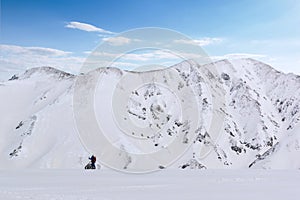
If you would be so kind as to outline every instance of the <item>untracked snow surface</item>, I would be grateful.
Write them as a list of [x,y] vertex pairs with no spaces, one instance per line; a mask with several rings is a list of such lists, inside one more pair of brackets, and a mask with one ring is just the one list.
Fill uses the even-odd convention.
[[298,200],[300,195],[299,184],[300,186],[300,171],[255,170],[191,170],[187,171],[177,170],[163,170],[159,172],[139,175],[119,173],[111,170],[98,170],[94,171],[72,170],[30,170],[24,171],[20,171],[10,171],[0,172],[0,199],[5,200],[96,200],[131,200],[135,199],[152,200],[166,199],[181,200],[201,199],[206,200],[213,200],[217,199],[224,200],[268,200],[266,199],[279,200],[285,199],[292,200]]

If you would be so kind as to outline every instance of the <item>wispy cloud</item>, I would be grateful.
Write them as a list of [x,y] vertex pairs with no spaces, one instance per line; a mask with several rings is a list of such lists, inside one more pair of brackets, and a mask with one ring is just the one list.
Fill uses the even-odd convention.
[[90,54],[89,66],[94,69],[100,66],[112,66],[130,70],[135,69],[138,65],[138,67],[149,66],[153,66],[153,64],[159,66],[169,67],[176,64],[186,60],[192,59],[201,62],[201,64],[206,63],[211,61],[205,55],[197,53],[172,51],[160,49],[149,49],[145,50],[139,49],[138,50],[125,53],[115,53],[111,52],[99,51],[92,52],[88,51],[84,52],[86,54]]
[[211,56],[211,60],[212,59],[216,61],[216,60],[229,59],[238,59],[247,58],[260,59],[265,58],[268,56],[263,54],[259,54],[243,53],[230,53],[232,54],[227,54],[219,56]]
[[113,32],[100,28],[90,24],[79,22],[73,21],[68,23],[64,26],[67,28],[78,29],[83,31],[92,32],[96,32],[104,34],[114,34]]
[[51,56],[66,56],[71,54],[71,52],[68,52],[60,50],[50,48],[38,47],[25,47],[13,45],[0,45],[2,53],[4,53],[4,52],[9,55],[14,54],[34,54],[42,56],[44,55]]
[[219,43],[223,41],[223,39],[221,38],[216,38],[204,37],[206,38],[198,39],[190,40],[184,39],[174,40],[175,43],[182,44],[196,45],[201,46],[207,46],[213,44]]
[[[134,52],[127,53],[121,54],[114,53],[100,52],[93,52],[93,54],[93,56],[98,57],[105,60],[105,59],[109,60],[117,58],[128,61],[138,62],[141,61],[155,61],[163,59],[177,59],[180,57],[174,53],[168,51],[160,50],[156,50],[154,51]],[[88,54],[92,53],[92,52],[87,51],[86,54]]]
[[109,43],[111,45],[116,46],[120,46],[131,43],[133,40],[133,39],[128,38],[120,36],[121,37],[115,37],[103,38],[102,40]]

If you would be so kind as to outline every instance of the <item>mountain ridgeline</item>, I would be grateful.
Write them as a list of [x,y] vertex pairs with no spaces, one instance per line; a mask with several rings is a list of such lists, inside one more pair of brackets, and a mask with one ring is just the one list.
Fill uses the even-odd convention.
[[[152,152],[166,147],[177,137],[191,130],[188,123],[176,119],[180,112],[176,110],[179,103],[168,89],[150,83],[131,92],[129,101],[123,105],[128,113],[129,119],[139,126],[149,127],[156,131],[152,136],[148,136],[146,143],[140,146],[138,142],[133,142],[136,138],[126,134],[115,123],[113,109],[110,105],[114,95],[113,90],[119,80],[131,72],[113,68],[100,68],[86,74],[74,75],[48,67],[28,69],[24,74],[14,76],[8,81],[0,84],[0,94],[1,98],[0,111],[1,115],[0,126],[0,169],[23,168],[83,168],[90,154],[82,143],[74,118],[73,105],[73,97],[75,85],[84,90],[90,91],[89,81],[100,78],[99,85],[95,90],[95,107],[97,118],[107,136],[108,140],[116,146],[129,152],[144,152],[148,149]],[[169,68],[175,70],[179,77],[171,83],[177,85],[173,89],[179,90],[185,87],[192,87],[197,97],[198,111],[202,113],[201,122],[192,141],[184,137],[182,142],[191,143],[191,147],[177,160],[169,167],[184,169],[199,169],[224,168],[233,169],[248,168],[271,169],[300,169],[300,76],[278,72],[270,66],[259,61],[251,59],[239,59],[237,60],[223,60],[205,65],[208,69],[212,64],[218,69],[218,75],[212,78],[224,87],[225,95],[225,103],[224,108],[217,111],[224,113],[225,118],[218,138],[213,141],[208,128],[211,123],[212,105],[211,99],[205,88],[205,81],[197,71],[200,66],[195,63],[185,61]],[[204,146],[210,146],[212,150],[207,156],[199,158],[199,149]],[[166,73],[165,69],[160,71],[140,72],[136,74],[149,73],[154,75]],[[124,167],[129,167],[133,161],[127,154],[128,160],[124,162]]]

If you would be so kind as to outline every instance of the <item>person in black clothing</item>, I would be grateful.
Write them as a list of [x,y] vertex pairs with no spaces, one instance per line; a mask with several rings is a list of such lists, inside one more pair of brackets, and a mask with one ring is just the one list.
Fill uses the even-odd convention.
[[96,168],[95,164],[96,162],[96,158],[93,154],[89,159],[91,160],[92,167],[95,168]]
[[93,154],[89,159],[90,160],[90,164],[89,162],[85,167],[85,169],[96,169],[95,162],[96,164],[96,158]]

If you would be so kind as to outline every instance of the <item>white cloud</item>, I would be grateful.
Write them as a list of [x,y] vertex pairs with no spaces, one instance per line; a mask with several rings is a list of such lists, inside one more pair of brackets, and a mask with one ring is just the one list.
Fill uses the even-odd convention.
[[48,48],[38,47],[28,47],[26,48],[30,53],[35,54],[45,55],[54,56],[66,56],[71,54],[71,52],[68,52],[60,50]]
[[118,37],[113,37],[105,38],[101,39],[105,42],[108,42],[110,45],[115,46],[120,46],[124,45],[129,44],[132,42],[137,42],[141,40],[128,38],[126,37],[120,36]]
[[117,54],[100,52],[95,54],[97,57],[97,55],[109,58],[115,57],[120,57],[125,60],[136,61],[153,61],[167,59],[191,59],[195,58],[195,59],[203,57],[204,55],[193,53],[169,51],[170,50],[146,50],[144,53],[141,49],[142,52],[137,51],[121,54]]
[[184,59],[177,55],[171,52],[164,50],[139,50],[123,54],[119,53],[99,52],[83,52],[89,55],[88,66],[94,69],[100,66],[104,67],[109,66],[117,67],[123,69],[127,69],[131,70],[138,67],[156,64],[161,66],[162,65],[168,67],[184,60]]
[[260,59],[265,58],[268,56],[263,54],[258,54],[242,53],[234,53],[230,54],[226,54],[221,56],[211,56],[210,58],[214,60],[231,59],[236,59],[247,58]]
[[138,53],[132,53],[124,54],[122,57],[122,59],[126,60],[137,61],[147,61],[163,59],[175,59],[179,57],[174,54],[173,54],[170,52],[165,51],[161,50],[156,50],[152,52]]
[[131,40],[130,38],[122,37],[112,37],[110,38],[103,38],[103,41],[107,42],[112,45],[115,46],[119,46],[123,45],[128,44],[132,41]]
[[0,45],[2,53],[12,53],[17,54],[15,53],[22,54],[36,54],[40,55],[57,56],[66,56],[71,54],[71,52],[68,52],[60,50],[48,48],[40,47],[24,47],[13,45]]
[[162,50],[154,50],[156,51],[140,52],[133,52],[121,54],[114,53],[100,52],[92,52],[88,51],[83,53],[89,54],[93,53],[92,54],[97,60],[97,57],[101,59],[105,59],[109,60],[117,58],[128,61],[152,61],[162,59],[172,59],[179,58],[179,56],[171,52]]
[[78,29],[83,31],[92,32],[96,32],[106,34],[114,34],[113,32],[106,30],[103,29],[90,24],[80,22],[76,22],[72,21],[74,22],[69,22],[65,27],[74,29]]
[[190,40],[184,39],[174,40],[174,43],[183,44],[195,45],[202,46],[207,46],[213,44],[219,43],[223,41],[223,39],[221,38],[212,38],[207,37],[200,39]]
[[73,56],[71,52],[68,52],[56,49],[40,47],[27,47],[12,45],[0,45],[0,50],[1,48],[0,54],[1,78],[2,80],[9,78],[12,74],[20,73],[25,70],[31,68],[36,67],[49,66],[54,67],[67,72],[74,73],[78,72],[84,60],[84,58]]

